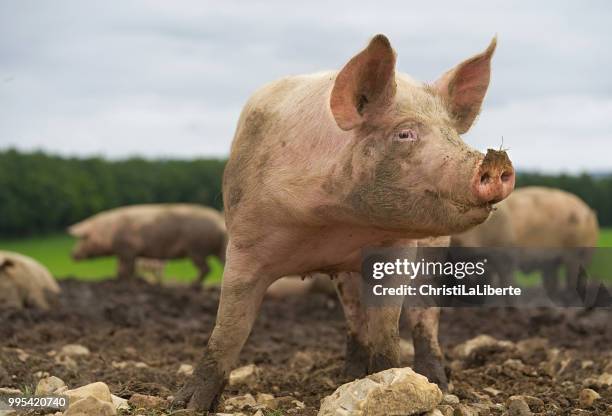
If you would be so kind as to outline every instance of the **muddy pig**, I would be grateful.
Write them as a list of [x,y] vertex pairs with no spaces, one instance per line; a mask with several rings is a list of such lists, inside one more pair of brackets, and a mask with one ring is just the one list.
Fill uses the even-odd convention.
[[19,308],[32,306],[47,310],[51,304],[60,292],[60,288],[51,274],[45,267],[35,260],[29,257],[13,252],[0,250],[0,305]]
[[152,204],[123,207],[103,212],[72,226],[68,230],[70,234],[79,239],[72,253],[73,258],[78,260],[102,256],[116,255],[119,260],[118,276],[123,279],[135,274],[135,262],[138,257],[153,259],[171,259],[189,257],[199,270],[199,275],[194,285],[199,286],[210,270],[205,259],[210,255],[218,256],[223,263],[225,259],[226,234],[223,216],[214,209],[192,204]]
[[[396,55],[385,35],[377,35],[339,71],[288,77],[264,86],[249,99],[240,116],[223,178],[223,196],[229,239],[217,320],[204,353],[193,374],[175,396],[175,406],[207,410],[215,408],[226,381],[250,332],[267,287],[281,276],[315,273],[360,272],[361,250],[367,246],[414,244],[413,239],[459,233],[485,220],[495,204],[505,198],[514,188],[514,170],[505,152],[489,150],[485,156],[467,146],[459,136],[468,131],[478,114],[489,83],[491,59],[496,45],[495,39],[486,50],[459,64],[431,84],[423,84],[395,70]],[[402,308],[394,307],[367,308],[367,332],[354,350],[366,354],[364,372],[371,373],[399,365],[399,341],[398,322]],[[359,279],[346,279],[345,290],[360,284]],[[347,354],[347,360],[363,360],[363,355]]]
[[[596,213],[576,195],[557,189],[533,186],[518,189],[507,199],[498,205],[496,210],[489,220],[473,229],[452,237],[452,245],[476,247],[514,247],[519,249],[507,252],[513,257],[500,264],[498,274],[505,277],[502,282],[511,282],[513,271],[518,268],[525,272],[542,271],[545,285],[551,294],[557,293],[559,279],[558,272],[560,267],[565,268],[567,276],[572,276],[567,281],[567,290],[575,288],[579,264],[588,264],[591,254],[591,248],[596,247],[599,231]],[[543,247],[547,250],[536,250]]]

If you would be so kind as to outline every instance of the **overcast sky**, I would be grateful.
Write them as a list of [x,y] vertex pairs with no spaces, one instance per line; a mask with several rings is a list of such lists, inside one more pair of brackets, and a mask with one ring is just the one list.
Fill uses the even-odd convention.
[[386,33],[398,53],[398,69],[424,81],[433,81],[445,70],[486,47],[494,33],[499,37],[490,89],[478,123],[463,139],[478,149],[500,146],[502,138],[518,168],[577,172],[583,170],[612,171],[612,3],[604,1],[420,2],[258,1],[231,2],[213,1],[58,1],[0,0],[0,148],[41,149],[65,155],[100,155],[117,158],[135,155],[190,158],[227,155],[241,105],[258,86],[281,76],[339,68],[376,33]]

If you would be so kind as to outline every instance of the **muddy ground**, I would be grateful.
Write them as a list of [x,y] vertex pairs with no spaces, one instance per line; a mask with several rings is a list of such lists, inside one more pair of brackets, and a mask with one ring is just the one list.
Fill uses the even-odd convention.
[[[58,376],[72,388],[96,381],[106,382],[114,394],[127,398],[136,393],[167,397],[180,388],[185,376],[176,373],[182,363],[194,364],[199,357],[213,326],[219,295],[218,288],[207,288],[198,293],[186,287],[161,287],[139,280],[90,283],[70,279],[61,282],[63,293],[59,303],[50,311],[0,309],[0,386],[33,391],[41,371]],[[612,386],[599,383],[594,379],[605,372],[612,373],[612,317],[610,309],[596,311],[535,309],[444,309],[441,323],[441,339],[451,368],[454,393],[465,403],[504,403],[509,396],[518,394],[535,396],[544,402],[532,405],[536,413],[551,415],[612,415]],[[341,309],[335,298],[323,293],[281,299],[267,299],[241,357],[241,364],[255,363],[262,371],[257,385],[225,389],[224,398],[242,394],[264,392],[281,398],[279,414],[315,415],[321,399],[346,380],[342,376],[344,340],[344,322]],[[482,352],[462,361],[455,360],[452,353],[453,346],[481,334],[514,341],[537,337],[544,337],[526,349]],[[74,359],[76,363],[58,363],[54,355],[64,344],[80,343],[92,350],[89,356]],[[586,386],[594,389],[602,396],[590,407],[580,406],[578,396]],[[293,398],[303,402],[305,409],[296,408]],[[519,365],[507,359],[520,359],[524,365]],[[491,414],[502,414],[501,410],[491,410]],[[409,339],[409,333],[402,328],[403,335]],[[25,356],[15,348],[25,351]]]

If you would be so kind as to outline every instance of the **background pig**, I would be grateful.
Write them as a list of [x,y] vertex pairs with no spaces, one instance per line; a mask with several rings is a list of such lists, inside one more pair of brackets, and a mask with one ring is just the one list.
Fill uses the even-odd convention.
[[[360,251],[367,246],[403,244],[417,244],[412,239],[459,233],[485,220],[495,203],[505,198],[514,187],[514,171],[506,153],[489,150],[486,156],[468,147],[460,138],[471,126],[479,112],[490,79],[490,63],[495,47],[495,41],[483,52],[461,63],[430,85],[423,84],[395,71],[396,56],[386,36],[378,35],[340,71],[285,78],[267,85],[254,94],[244,107],[238,123],[223,181],[224,204],[229,237],[227,256],[217,320],[202,359],[175,399],[175,405],[207,410],[215,407],[224,385],[250,332],[267,287],[282,276],[320,272],[335,273],[360,271]],[[347,360],[360,360],[367,363],[365,371],[374,372],[399,365],[399,341],[398,322],[402,307],[367,308],[367,326],[365,339],[356,339],[364,356],[347,354]],[[353,291],[360,279],[347,279],[343,290]],[[426,374],[436,381],[436,374]]]
[[[576,276],[578,264],[586,264],[589,260],[589,248],[596,247],[599,231],[596,213],[583,201],[575,195],[561,190],[542,187],[525,187],[517,190],[506,200],[497,205],[497,209],[486,222],[466,232],[452,237],[452,244],[457,246],[472,247],[518,247],[524,249],[505,252],[504,258],[490,266],[502,278],[502,282],[511,283],[514,270],[517,267],[526,272],[539,270],[543,272],[544,282],[550,290],[557,291],[559,267],[563,266],[570,275]],[[577,250],[546,250],[546,252],[529,249],[540,248],[573,248],[582,248]],[[568,280],[569,287],[575,287],[575,282]]]
[[119,208],[103,212],[70,227],[68,232],[79,239],[73,251],[73,257],[78,260],[102,256],[116,255],[119,259],[118,277],[125,278],[134,275],[136,258],[141,257],[155,259],[169,259],[189,257],[200,271],[196,284],[200,284],[209,271],[206,259],[208,255],[217,255],[223,263],[225,259],[226,235],[223,216],[214,209],[190,204],[153,204],[149,205],[137,205]]
[[48,309],[49,303],[56,295],[60,293],[60,289],[54,278],[46,268],[32,258],[17,253],[6,251],[0,251],[0,305],[20,308],[30,306],[34,306],[43,309]]

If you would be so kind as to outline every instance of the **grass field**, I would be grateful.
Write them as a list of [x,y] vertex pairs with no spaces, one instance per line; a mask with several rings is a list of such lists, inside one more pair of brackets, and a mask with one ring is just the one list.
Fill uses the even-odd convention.
[[[110,277],[116,274],[117,263],[115,257],[108,257],[77,262],[71,259],[70,253],[74,244],[74,239],[67,235],[51,235],[49,236],[19,239],[0,240],[0,249],[18,252],[32,257],[48,267],[52,274],[58,278],[75,277],[88,280],[98,280]],[[197,270],[188,259],[168,261],[165,271],[165,276],[182,281],[192,281],[197,275]],[[220,281],[222,273],[222,266],[216,258],[209,258],[209,264],[212,270],[207,279],[208,284]]]
[[[71,259],[70,254],[74,242],[73,238],[67,235],[50,235],[50,236],[16,239],[0,240],[0,249],[18,252],[33,257],[48,267],[52,274],[58,278],[75,277],[88,280],[97,280],[114,276],[116,272],[116,259],[111,257],[76,262]],[[184,281],[191,281],[197,275],[197,271],[189,260],[175,260],[168,262],[164,274],[169,278]],[[215,283],[221,280],[222,266],[216,258],[210,258],[209,263],[211,267],[211,272],[207,279],[207,283]],[[612,228],[602,229],[598,243],[599,247],[612,247]],[[606,271],[612,269],[606,267]]]

